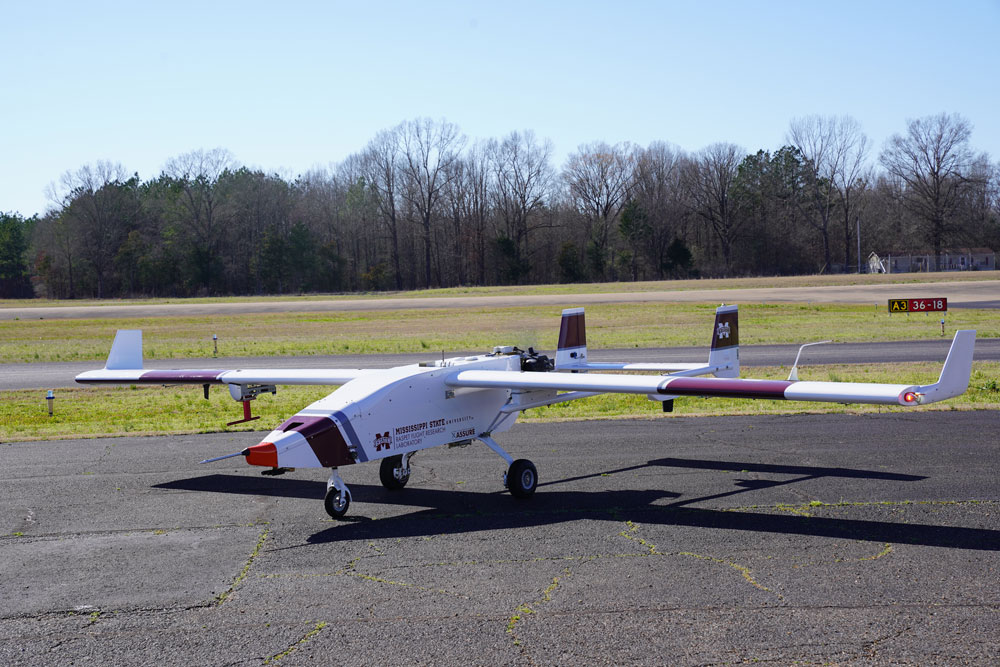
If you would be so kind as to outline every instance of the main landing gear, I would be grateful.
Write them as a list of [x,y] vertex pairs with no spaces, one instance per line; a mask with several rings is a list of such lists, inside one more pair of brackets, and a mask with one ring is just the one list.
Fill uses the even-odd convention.
[[504,476],[504,484],[513,496],[519,498],[530,498],[534,493],[537,487],[538,479],[536,467],[530,460],[524,459],[513,460],[511,456],[490,437],[486,435],[480,435],[476,437],[483,442],[508,463],[509,467]]
[[[514,497],[523,499],[530,498],[537,488],[538,476],[536,467],[530,460],[524,459],[515,460],[489,436],[481,435],[476,438],[482,441],[508,463],[509,467],[504,476],[504,485]],[[381,460],[379,473],[380,481],[387,490],[399,490],[405,487],[410,477],[411,470],[409,464],[413,452],[386,457]],[[346,515],[351,501],[351,493],[335,468],[333,468],[327,484],[324,506],[328,514],[335,519],[341,519]]]
[[529,460],[523,459],[513,461],[504,477],[505,485],[513,496],[520,498],[530,498],[535,492],[537,485],[537,471],[533,463]]
[[391,490],[399,490],[405,487],[410,477],[410,472],[409,461],[414,452],[387,457],[382,459],[380,466],[380,481],[385,488]]

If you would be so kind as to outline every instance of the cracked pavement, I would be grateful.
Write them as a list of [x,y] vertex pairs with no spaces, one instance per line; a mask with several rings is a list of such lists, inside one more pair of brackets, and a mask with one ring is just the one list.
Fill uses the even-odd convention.
[[292,665],[334,661],[346,664],[649,664],[706,665],[751,662],[839,664],[997,664],[1000,648],[1000,412],[923,411],[891,414],[694,418],[518,425],[498,439],[516,457],[528,457],[539,467],[540,485],[535,498],[522,502],[501,491],[504,463],[483,445],[418,452],[408,488],[394,493],[379,486],[377,464],[341,468],[354,497],[347,521],[331,521],[321,507],[327,471],[307,469],[273,479],[233,459],[199,467],[198,460],[239,450],[258,441],[253,433],[0,444],[0,661],[4,664],[144,664]]

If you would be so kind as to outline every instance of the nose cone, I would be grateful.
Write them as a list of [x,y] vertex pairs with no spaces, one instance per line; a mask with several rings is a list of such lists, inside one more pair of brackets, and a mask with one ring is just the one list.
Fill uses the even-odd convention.
[[305,415],[296,415],[272,432],[259,444],[246,449],[247,462],[252,465],[295,468],[316,467],[334,467],[355,462],[336,423],[328,417]]
[[274,467],[278,467],[278,460],[277,447],[272,442],[261,442],[260,444],[252,446],[246,450],[246,460],[248,464],[252,465]]

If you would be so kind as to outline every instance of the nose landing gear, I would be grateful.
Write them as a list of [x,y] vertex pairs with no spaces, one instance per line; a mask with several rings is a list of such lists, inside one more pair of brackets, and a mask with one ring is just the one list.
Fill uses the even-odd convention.
[[345,516],[349,507],[351,499],[351,495],[347,486],[341,478],[336,468],[332,468],[332,472],[327,484],[327,490],[324,501],[324,508],[331,517],[335,519],[340,519]]

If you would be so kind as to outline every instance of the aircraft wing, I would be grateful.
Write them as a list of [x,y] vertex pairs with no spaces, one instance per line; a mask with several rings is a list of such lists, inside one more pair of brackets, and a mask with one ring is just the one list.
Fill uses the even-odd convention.
[[693,396],[903,405],[925,404],[961,395],[966,389],[970,378],[975,336],[975,330],[963,330],[956,333],[938,382],[927,386],[915,385],[843,382],[788,381],[711,377],[620,375],[600,375],[551,372],[547,373],[479,370],[459,371],[446,381],[449,386],[458,387],[572,391],[603,393],[631,393],[655,396]]
[[83,384],[148,384],[165,385],[188,384],[235,384],[239,385],[256,384],[279,385],[341,385],[353,379],[376,371],[369,369],[197,369],[171,370],[112,369],[104,369],[84,372],[75,377],[76,382]]
[[118,330],[104,369],[84,372],[76,376],[76,382],[84,384],[147,384],[168,385],[183,384],[274,385],[341,385],[351,380],[378,371],[370,369],[197,369],[171,370],[148,370],[143,368],[141,330]]

